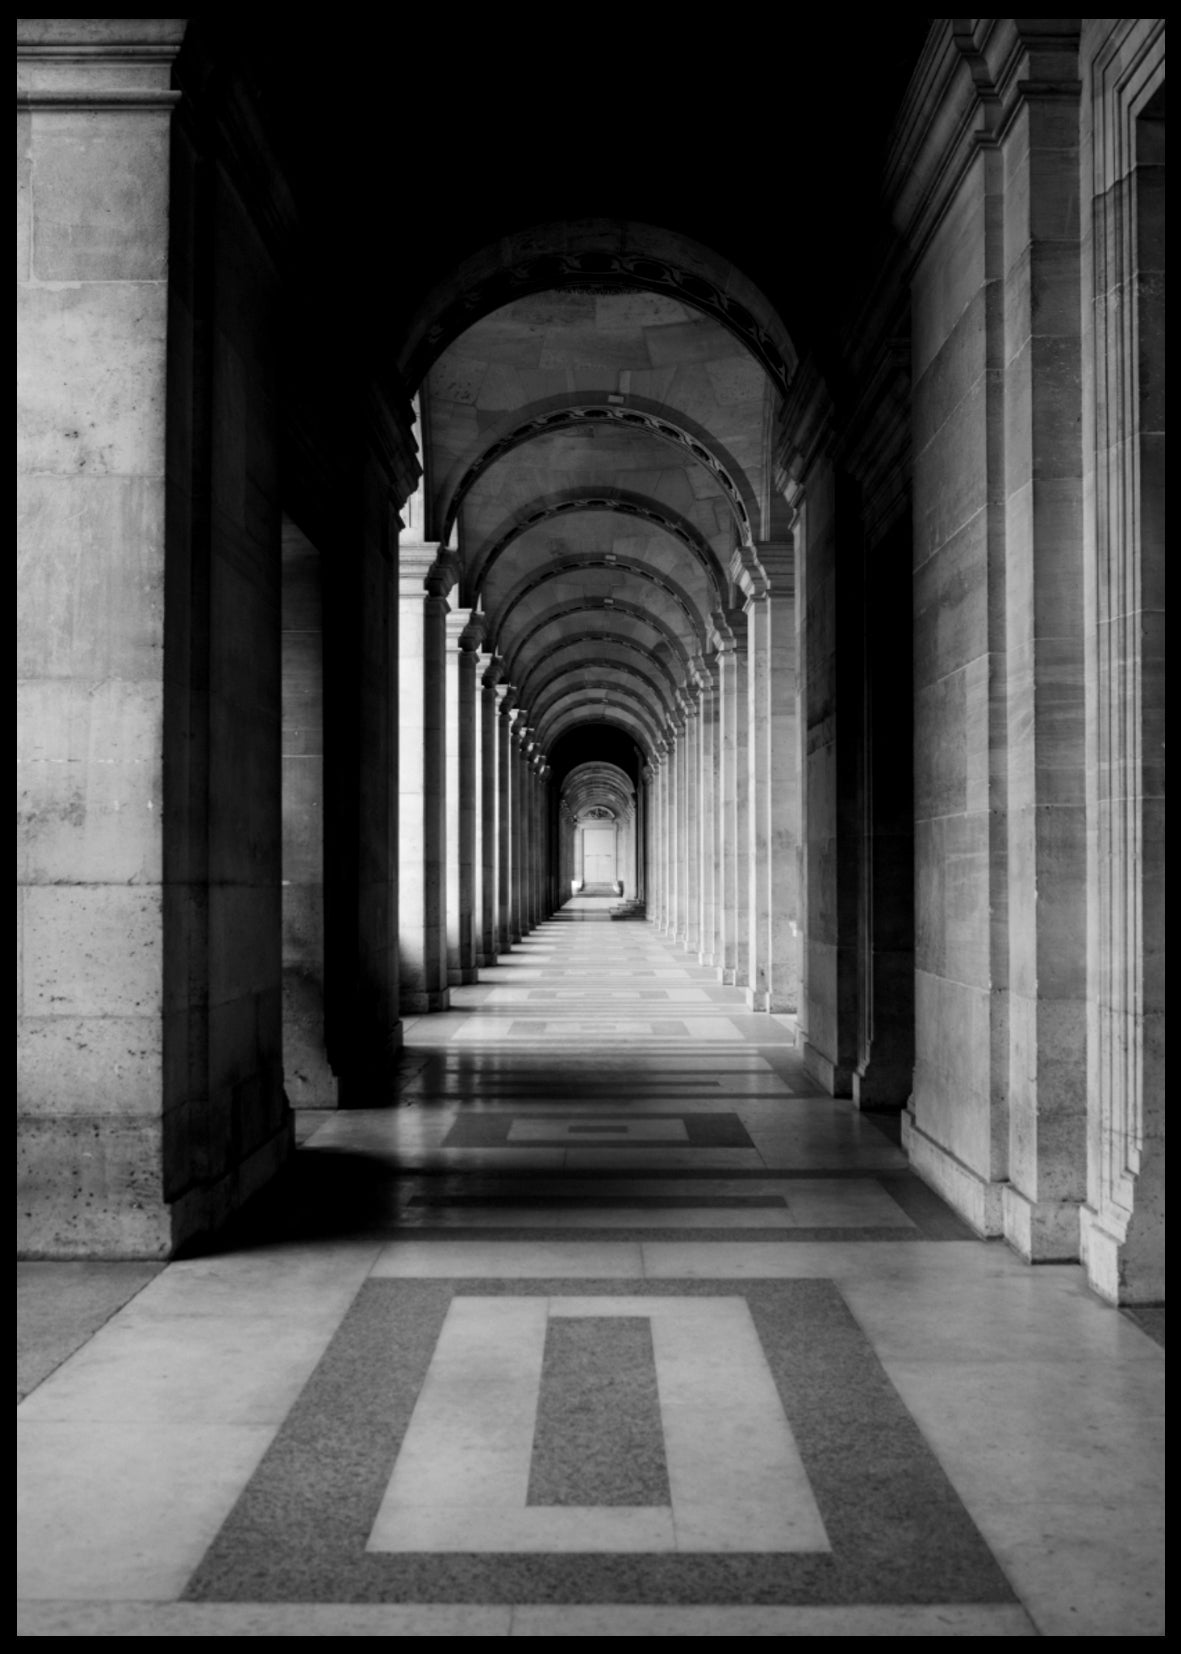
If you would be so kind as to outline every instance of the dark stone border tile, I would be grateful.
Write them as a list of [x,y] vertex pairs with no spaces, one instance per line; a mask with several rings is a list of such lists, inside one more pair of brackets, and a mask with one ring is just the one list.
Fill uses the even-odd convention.
[[[1013,1591],[833,1283],[820,1281],[371,1280],[363,1286],[328,1349],[186,1588],[185,1600],[275,1602],[662,1603],[998,1603],[1015,1601]],[[369,1554],[364,1550],[452,1295],[745,1296],[804,1462],[833,1549],[826,1555]]]

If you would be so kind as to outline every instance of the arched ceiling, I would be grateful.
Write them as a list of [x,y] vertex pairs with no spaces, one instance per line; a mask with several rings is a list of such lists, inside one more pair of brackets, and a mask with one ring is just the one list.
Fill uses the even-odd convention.
[[485,615],[485,652],[499,659],[543,751],[576,729],[611,723],[651,757],[711,650],[711,617],[735,605],[729,570],[734,548],[767,535],[773,507],[769,491],[769,435],[782,384],[782,356],[769,366],[767,337],[756,349],[721,306],[690,302],[690,292],[653,291],[615,282],[529,291],[489,310],[483,293],[472,306],[473,319],[440,349],[421,386],[419,427],[424,453],[422,506],[427,538],[448,544],[459,556],[458,602]]
[[634,811],[635,786],[624,770],[611,761],[586,761],[574,767],[567,775],[561,787],[561,799],[575,819],[594,809],[609,809],[617,820],[627,820]]

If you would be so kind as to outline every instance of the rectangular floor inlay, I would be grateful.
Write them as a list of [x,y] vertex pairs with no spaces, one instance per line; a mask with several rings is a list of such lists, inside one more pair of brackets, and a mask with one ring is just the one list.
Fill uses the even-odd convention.
[[441,1142],[446,1149],[507,1147],[522,1144],[537,1147],[618,1146],[622,1148],[657,1148],[676,1144],[704,1148],[753,1148],[752,1140],[735,1113],[689,1112],[682,1114],[649,1112],[621,1114],[614,1111],[515,1114],[506,1109],[494,1112],[460,1113]]
[[[996,1603],[1014,1600],[1010,1587],[832,1282],[817,1280],[644,1281],[458,1280],[370,1279],[186,1589],[189,1600],[276,1602]],[[532,1506],[528,1503],[547,1322],[553,1317],[638,1318],[651,1325],[671,1505]],[[489,1416],[467,1424],[472,1405]]]
[[[743,1297],[667,1298],[474,1298],[453,1299],[368,1544],[370,1551],[503,1552],[821,1551],[828,1541]],[[549,1326],[553,1318],[639,1318],[650,1331],[671,1502],[646,1508],[637,1500],[526,1499]],[[598,1449],[605,1461],[592,1479],[604,1484],[630,1477],[629,1452],[616,1422],[604,1430]],[[552,1394],[560,1376],[551,1373],[550,1408],[573,1418],[584,1384],[567,1360],[562,1396]],[[539,1503],[582,1508],[530,1509]],[[583,1432],[580,1447],[595,1451]]]

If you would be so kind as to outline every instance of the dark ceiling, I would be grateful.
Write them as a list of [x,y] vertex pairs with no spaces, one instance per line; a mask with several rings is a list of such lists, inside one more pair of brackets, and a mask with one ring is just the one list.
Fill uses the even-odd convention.
[[928,19],[824,13],[752,30],[726,32],[673,11],[638,19],[635,10],[530,15],[526,24],[481,25],[478,12],[442,11],[437,25],[396,12],[336,46],[319,13],[312,27],[195,18],[189,32],[245,73],[293,176],[308,229],[308,256],[341,288],[354,274],[373,289],[372,297],[395,330],[460,260],[509,231],[557,218],[604,217],[639,220],[682,232],[732,260],[763,289],[782,314],[801,354],[830,354],[851,285],[861,277],[878,229],[873,203],[893,118],[926,34]]

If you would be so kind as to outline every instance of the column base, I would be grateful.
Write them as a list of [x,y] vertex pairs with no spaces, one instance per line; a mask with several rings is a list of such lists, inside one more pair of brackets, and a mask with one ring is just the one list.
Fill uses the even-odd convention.
[[863,1072],[854,1072],[852,1083],[852,1096],[857,1107],[863,1111],[898,1112],[905,1108],[913,1088],[913,1067],[909,1065],[891,1065],[875,1061]]
[[450,988],[438,989],[440,990],[403,992],[400,1002],[401,1016],[420,1015],[450,1009]]
[[770,1009],[770,996],[767,990],[747,987],[745,993],[748,1010],[767,1013]]
[[982,1238],[997,1238],[1003,1233],[1002,1192],[1006,1185],[986,1180],[918,1128],[911,1110],[905,1110],[901,1118],[901,1142],[912,1169],[928,1183]]
[[1087,1272],[1088,1284],[1098,1295],[1114,1305],[1157,1305],[1165,1302],[1165,1275],[1162,1248],[1156,1258],[1148,1264],[1130,1258],[1131,1249],[1126,1238],[1105,1226],[1099,1213],[1087,1204],[1080,1208],[1080,1256]]
[[1077,1262],[1080,1255],[1080,1203],[1076,1201],[1032,1201],[1009,1182],[1002,1188],[1002,1210],[1004,1238],[1028,1262]]
[[476,969],[490,968],[496,964],[497,957],[494,953],[486,952],[481,952],[477,954],[476,965]]
[[853,1073],[851,1069],[836,1064],[805,1039],[802,1044],[803,1060],[806,1068],[831,1096],[845,1098],[851,1097]]
[[448,969],[448,988],[474,983],[477,979],[477,967],[471,966],[458,969]]

